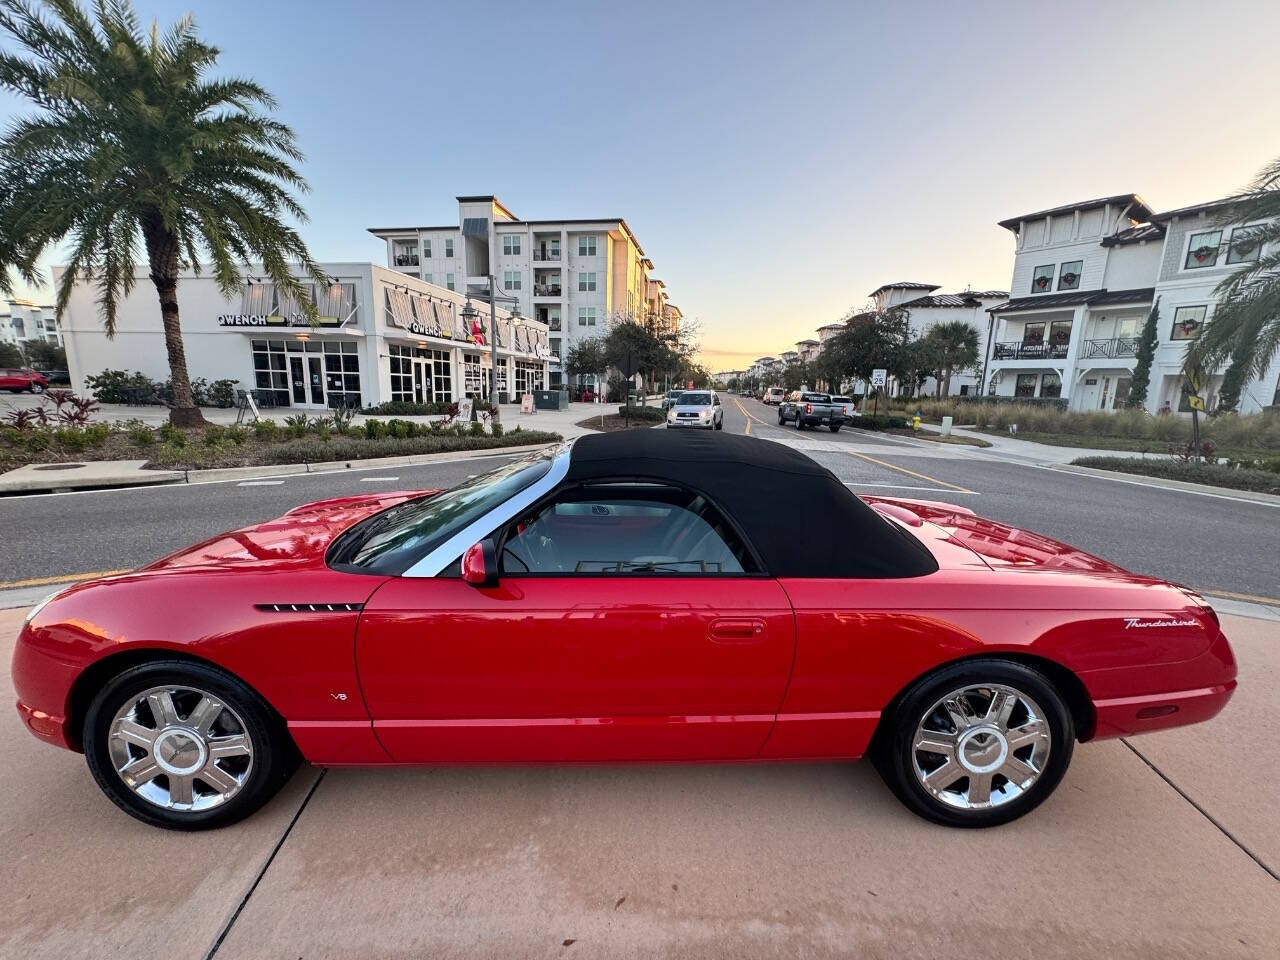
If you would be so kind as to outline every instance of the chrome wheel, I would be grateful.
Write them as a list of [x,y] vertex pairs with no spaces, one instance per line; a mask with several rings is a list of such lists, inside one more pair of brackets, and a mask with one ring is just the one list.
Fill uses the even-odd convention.
[[946,805],[966,811],[1003,806],[1028,791],[1045,771],[1053,739],[1045,711],[1030,697],[1010,685],[988,684],[960,687],[937,700],[923,715],[912,740],[913,772],[927,792]]
[[155,806],[178,812],[202,811],[223,804],[238,794],[248,779],[254,760],[253,744],[241,717],[219,697],[189,686],[157,686],[130,698],[114,717],[108,728],[108,750],[116,773],[130,791]]

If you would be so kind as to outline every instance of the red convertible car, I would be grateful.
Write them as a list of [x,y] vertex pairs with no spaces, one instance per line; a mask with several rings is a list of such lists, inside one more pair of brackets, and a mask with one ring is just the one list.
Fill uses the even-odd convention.
[[[32,609],[16,645],[13,673],[23,724],[48,743],[83,752],[100,787],[126,812],[155,825],[192,830],[236,821],[266,802],[301,758],[323,765],[634,761],[875,760],[889,786],[912,811],[943,824],[984,827],[1017,818],[1047,798],[1064,775],[1075,743],[1203,721],[1222,709],[1237,683],[1234,657],[1212,609],[1194,593],[950,504],[855,496],[831,472],[787,446],[748,437],[637,431],[589,436],[502,466],[449,490],[350,497],[302,505],[279,519],[219,536],[131,573],[73,586]],[[780,519],[779,503],[806,502],[804,526]]]

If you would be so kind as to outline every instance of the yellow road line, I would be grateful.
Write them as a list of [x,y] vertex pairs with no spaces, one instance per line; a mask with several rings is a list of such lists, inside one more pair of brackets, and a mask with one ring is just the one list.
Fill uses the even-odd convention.
[[966,488],[886,462],[856,451],[846,451],[850,455],[901,473],[939,485],[958,492],[971,494],[976,492]]
[[1280,598],[1274,598],[1207,587],[1198,587],[1198,591],[1206,595],[1215,596],[1275,606],[1280,606]]
[[129,572],[129,568],[52,576],[4,582],[0,582],[0,590],[59,584],[92,579]]

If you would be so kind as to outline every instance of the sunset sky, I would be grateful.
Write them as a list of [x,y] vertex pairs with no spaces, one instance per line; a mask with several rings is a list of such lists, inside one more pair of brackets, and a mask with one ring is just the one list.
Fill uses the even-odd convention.
[[[365,227],[452,222],[458,194],[495,193],[522,218],[624,216],[651,257],[674,302],[702,324],[703,362],[713,370],[741,367],[762,354],[778,352],[854,307],[881,283],[908,279],[961,288],[1007,288],[1012,262],[1011,236],[994,223],[1004,217],[1090,197],[1135,191],[1158,210],[1210,199],[1240,188],[1280,147],[1275,107],[1280,86],[1280,3],[1055,3],[656,3],[626,7],[603,3],[469,3],[453,4],[137,0],[141,14],[167,22],[192,9],[205,37],[222,48],[225,72],[252,76],[273,92],[308,157],[303,170],[313,186],[305,235],[318,260],[384,260],[385,248]],[[18,104],[0,96],[0,113],[11,115]]]

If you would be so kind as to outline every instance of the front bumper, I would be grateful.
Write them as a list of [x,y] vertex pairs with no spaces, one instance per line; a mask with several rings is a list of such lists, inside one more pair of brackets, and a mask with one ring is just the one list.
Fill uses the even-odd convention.
[[715,424],[714,420],[709,421],[693,420],[682,420],[668,419],[666,425],[670,428],[687,428],[714,429]]

